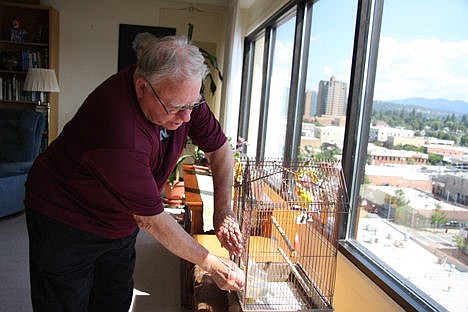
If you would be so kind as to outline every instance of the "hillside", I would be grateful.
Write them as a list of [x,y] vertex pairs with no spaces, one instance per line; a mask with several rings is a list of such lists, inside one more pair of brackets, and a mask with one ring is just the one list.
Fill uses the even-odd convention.
[[468,102],[442,99],[411,98],[405,99],[386,101],[374,101],[374,109],[380,110],[381,109],[397,109],[399,110],[403,108],[407,110],[415,109],[423,114],[429,114],[441,116],[444,116],[448,114],[454,114],[460,117],[464,114],[468,114]]

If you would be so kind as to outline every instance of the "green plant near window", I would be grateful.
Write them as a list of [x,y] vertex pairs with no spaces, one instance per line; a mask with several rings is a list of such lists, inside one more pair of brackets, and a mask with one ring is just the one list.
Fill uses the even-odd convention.
[[193,155],[189,154],[184,154],[179,157],[173,170],[169,176],[167,180],[168,183],[172,190],[172,187],[173,189],[175,185],[180,179],[180,164],[182,164],[184,160],[190,157],[194,158],[193,157]]
[[[219,68],[218,62],[216,56],[210,53],[202,48],[198,47],[201,53],[205,59],[205,63],[206,63],[210,71],[207,76],[208,81],[209,79],[210,87],[210,91],[212,95],[214,95],[217,89],[217,87],[213,77],[213,73],[217,75],[220,80],[223,81],[223,77],[221,72]],[[192,23],[188,23],[188,30],[187,37],[189,41],[192,41],[193,32],[194,26]],[[204,90],[204,83],[202,86],[202,93]]]

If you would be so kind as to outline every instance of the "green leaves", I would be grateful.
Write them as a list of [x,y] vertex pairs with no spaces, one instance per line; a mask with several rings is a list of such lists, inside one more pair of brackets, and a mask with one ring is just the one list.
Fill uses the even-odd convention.
[[179,181],[179,165],[187,158],[192,157],[193,159],[193,156],[189,154],[184,154],[179,157],[176,163],[175,167],[169,176],[167,181],[171,188],[173,188],[174,184]]
[[[210,91],[213,96],[217,90],[217,86],[213,77],[213,73],[217,74],[220,81],[223,81],[223,77],[221,72],[219,68],[218,62],[216,56],[210,53],[204,49],[199,47],[199,49],[210,71],[207,76],[207,80],[210,84]],[[187,37],[189,41],[192,41],[194,26],[192,23],[188,23]],[[202,92],[204,89],[206,85],[202,85]]]

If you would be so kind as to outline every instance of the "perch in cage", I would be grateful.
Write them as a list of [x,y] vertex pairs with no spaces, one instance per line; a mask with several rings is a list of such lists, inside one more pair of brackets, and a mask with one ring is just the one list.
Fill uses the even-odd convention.
[[337,162],[297,162],[285,164],[281,161],[252,161],[246,160],[237,167],[234,189],[234,208],[238,217],[242,233],[245,239],[244,254],[234,259],[246,273],[245,288],[237,294],[242,311],[332,311],[332,307],[336,267],[337,247],[341,223],[349,208],[342,170]]

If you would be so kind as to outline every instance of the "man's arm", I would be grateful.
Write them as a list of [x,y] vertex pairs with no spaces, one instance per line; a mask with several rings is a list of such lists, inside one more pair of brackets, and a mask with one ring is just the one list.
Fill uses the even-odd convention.
[[213,221],[215,232],[222,246],[226,248],[230,253],[238,255],[242,254],[243,243],[243,239],[238,226],[237,219],[231,207],[232,193],[233,171],[234,162],[232,148],[227,140],[225,144],[215,151],[206,154],[212,172],[214,192],[214,210]]
[[239,290],[244,286],[245,276],[243,272],[231,261],[217,257],[209,253],[209,251],[197,242],[187,233],[183,229],[180,225],[176,223],[174,219],[166,213],[162,213],[152,216],[141,216],[133,215],[139,227],[149,233],[156,239],[167,249],[174,254],[190,262],[198,265],[204,270],[210,273],[219,288],[225,290]]

